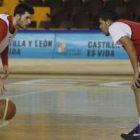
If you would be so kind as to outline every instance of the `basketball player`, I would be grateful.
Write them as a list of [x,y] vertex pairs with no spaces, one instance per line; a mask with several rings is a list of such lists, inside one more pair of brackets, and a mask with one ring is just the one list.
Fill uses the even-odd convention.
[[4,89],[3,79],[5,79],[7,78],[9,74],[8,59],[8,46],[12,40],[19,30],[20,29],[26,29],[29,25],[31,22],[32,15],[34,14],[34,9],[30,6],[24,3],[21,3],[15,7],[14,14],[13,16],[5,14],[0,14],[0,48],[1,58],[3,66],[4,74],[5,74],[3,78],[0,78],[0,94],[2,94],[3,96],[4,92],[5,88]]
[[[122,138],[131,140],[140,139],[140,82],[138,65],[140,61],[140,24],[138,23],[122,19],[119,19],[118,14],[113,11],[107,11],[103,13],[100,16],[99,20],[100,26],[99,26],[100,28],[106,36],[111,35],[112,38],[115,45],[117,45],[121,44],[126,51],[130,59],[134,72],[133,78],[132,82],[131,87],[135,94],[136,101],[139,117],[138,125],[131,131],[127,134],[122,134],[121,136]],[[137,136],[135,135],[133,134],[137,134]]]

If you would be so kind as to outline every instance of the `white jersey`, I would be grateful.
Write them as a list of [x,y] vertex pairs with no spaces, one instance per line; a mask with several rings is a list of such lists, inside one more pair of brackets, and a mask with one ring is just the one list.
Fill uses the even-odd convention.
[[7,17],[10,16],[5,14],[0,14],[0,19],[1,19],[6,23],[7,27],[7,34],[5,38],[0,42],[0,53],[4,51],[6,47],[10,44],[12,40],[18,31],[19,30],[14,30],[16,31],[12,34],[13,33],[10,33],[9,29],[10,27],[9,22]]
[[109,28],[109,32],[112,38],[115,45],[121,45],[121,43],[119,41],[120,38],[124,36],[128,36],[130,39],[132,35],[132,31],[129,25],[126,24],[121,22],[114,22]]

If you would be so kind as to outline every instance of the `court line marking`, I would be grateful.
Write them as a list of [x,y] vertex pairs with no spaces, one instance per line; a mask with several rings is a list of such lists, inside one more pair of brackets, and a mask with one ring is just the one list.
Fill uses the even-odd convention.
[[[99,79],[94,80],[88,79],[90,80],[86,79],[38,79],[36,80],[32,80],[17,82],[13,83],[9,83],[6,85],[36,85],[40,86],[39,85],[43,86],[47,85],[52,86],[56,85],[60,86],[65,85],[70,86],[74,86],[75,84],[79,84],[80,81],[81,82],[86,81],[90,82],[94,82],[94,83],[90,85],[94,85],[106,87],[123,87],[121,88],[125,87],[123,88],[128,87],[130,87],[129,83],[130,84],[131,84],[130,81],[115,81],[113,80],[112,82],[112,79],[103,81]],[[80,83],[81,86],[82,84],[85,85],[82,83]],[[121,85],[123,84],[128,84],[126,85]]]
[[[26,93],[18,95],[8,96],[3,97],[0,99],[5,98],[11,98],[22,97],[23,96],[37,94],[51,91],[62,90],[71,88],[76,87],[84,86],[89,85],[93,85],[93,83],[86,83],[88,84],[84,84],[71,86],[59,88],[51,89],[44,90],[35,92]],[[97,82],[99,82],[98,80]],[[95,81],[95,83],[96,83],[96,82]]]
[[85,81],[91,82],[95,82],[100,80],[93,80],[81,79],[83,80],[77,79],[39,79],[37,80],[32,80],[17,82],[13,83],[9,83],[9,84],[16,85],[69,85],[67,84],[72,85],[74,85],[80,82],[84,82],[82,81],[87,82]]
[[[99,84],[99,86],[105,86],[105,87],[130,87],[131,86],[131,81],[114,81],[115,82],[101,83],[101,84]],[[128,85],[122,85],[122,84],[128,84]],[[130,85],[129,85],[130,84]]]
[[93,83],[89,83],[85,84],[75,85],[73,87],[73,85],[65,87],[59,88],[49,89],[35,92],[26,93],[18,95],[9,96],[1,97],[1,99],[4,98],[11,98],[22,97],[23,96],[37,94],[46,92],[53,91],[62,90],[76,87],[87,86],[92,85],[93,86],[98,84],[98,85],[102,83],[109,82],[113,81],[111,80],[105,80],[103,81],[97,81]]
[[70,87],[66,87],[53,89],[44,90],[35,92],[26,93],[18,95],[8,96],[3,97],[0,99],[5,98],[9,98],[22,97],[23,96],[37,94],[51,91],[62,90],[74,87],[77,87],[75,86],[68,86]]

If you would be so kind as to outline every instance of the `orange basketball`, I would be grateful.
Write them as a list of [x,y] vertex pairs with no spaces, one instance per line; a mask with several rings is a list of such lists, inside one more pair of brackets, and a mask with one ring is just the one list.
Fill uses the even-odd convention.
[[7,99],[0,99],[0,119],[3,120],[8,120],[12,119],[15,115],[16,111],[16,106],[15,105],[11,100]]

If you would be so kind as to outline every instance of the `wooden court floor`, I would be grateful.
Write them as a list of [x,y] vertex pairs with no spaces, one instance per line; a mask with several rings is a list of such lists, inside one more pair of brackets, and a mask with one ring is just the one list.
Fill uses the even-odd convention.
[[5,85],[8,91],[6,92],[4,96],[0,96],[0,98],[8,98],[12,100],[16,105],[17,109],[16,116],[12,120],[1,123],[0,128],[0,140],[122,140],[120,136],[121,133],[126,132],[133,128],[137,124],[138,118],[134,97],[130,87],[130,84],[132,77],[116,76],[117,77],[109,76],[42,76],[35,76],[24,75],[20,76],[11,76],[5,81]]

